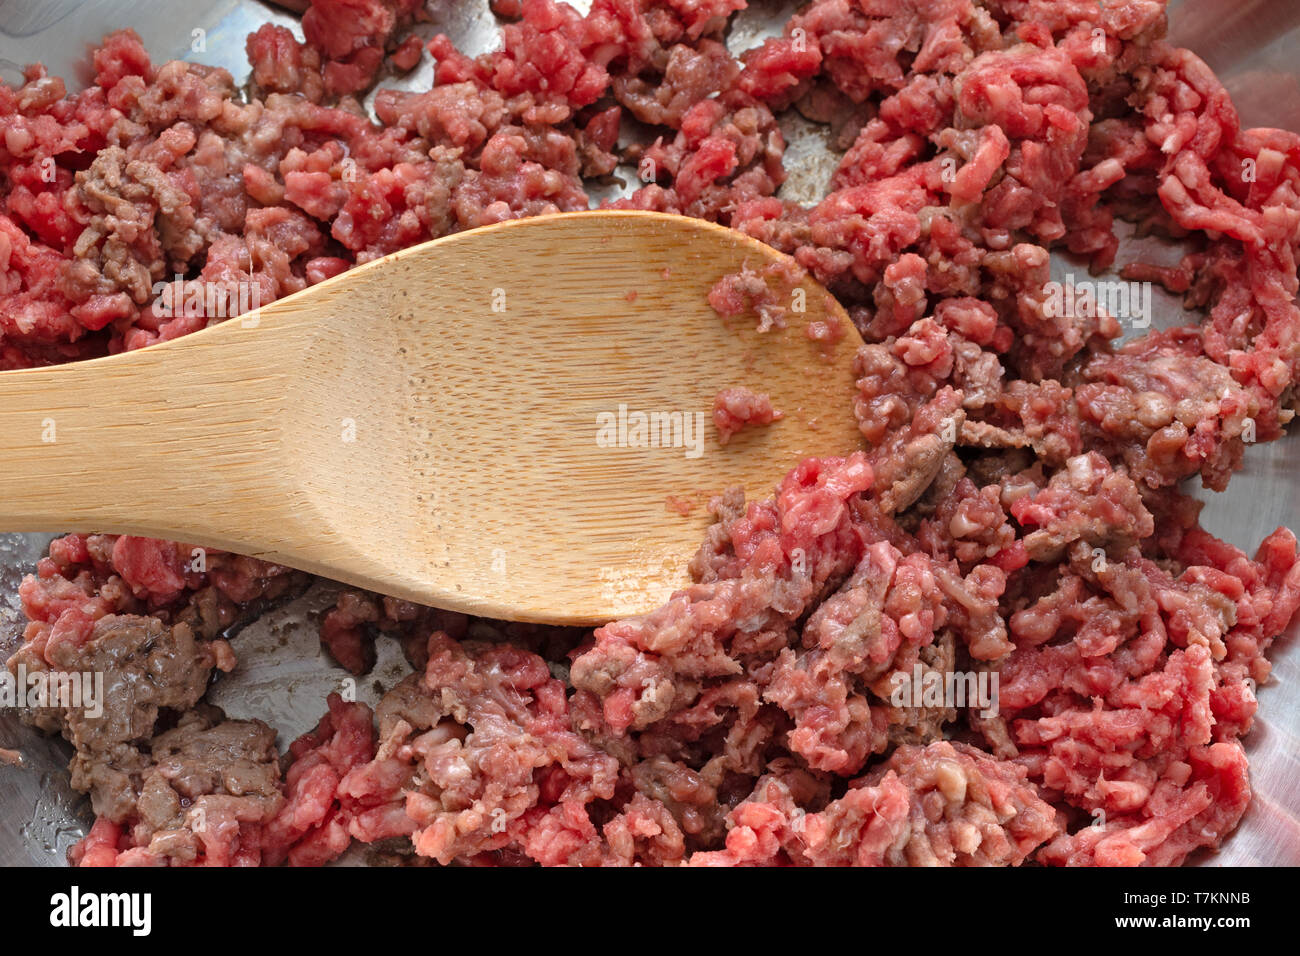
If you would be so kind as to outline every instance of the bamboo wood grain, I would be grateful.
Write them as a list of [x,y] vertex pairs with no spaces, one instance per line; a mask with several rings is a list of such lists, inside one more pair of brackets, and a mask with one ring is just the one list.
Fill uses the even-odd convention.
[[[782,257],[754,239],[693,219],[638,212],[593,212],[533,218],[465,232],[406,249],[263,307],[256,314],[136,352],[62,366],[0,373],[0,530],[98,532],[151,536],[252,555],[409,600],[492,617],[586,625],[652,609],[689,580],[685,569],[709,521],[704,499],[739,484],[751,500],[765,498],[794,463],[809,455],[843,455],[861,446],[851,409],[851,359],[861,342],[843,310],[810,279],[804,280],[807,312],[788,316],[788,328],[759,335],[750,315],[722,321],[705,299],[718,277]],[[682,447],[601,447],[598,415],[628,413],[703,413],[703,446],[697,458]],[[785,418],[719,445],[710,414],[716,392],[734,384],[766,392]],[[814,319],[838,324],[843,337],[832,348],[809,340],[804,329]],[[699,503],[687,517],[665,507],[669,495]]]

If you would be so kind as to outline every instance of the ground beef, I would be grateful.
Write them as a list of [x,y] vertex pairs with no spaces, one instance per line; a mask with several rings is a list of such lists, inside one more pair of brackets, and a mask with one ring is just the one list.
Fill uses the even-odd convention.
[[1038,796],[1020,768],[994,759],[969,746],[940,741],[926,747],[902,746],[874,772],[853,782],[845,796],[813,811],[801,789],[808,785],[793,774],[773,774],[762,778],[751,797],[729,814],[730,827],[724,850],[693,855],[691,865],[708,866],[757,865],[970,866],[1018,864],[1060,829],[1055,810]]
[[1069,545],[1079,540],[1114,553],[1122,553],[1154,532],[1154,521],[1141,500],[1137,486],[1122,472],[1114,472],[1101,454],[1092,452],[1068,460],[1041,491],[1018,498],[1011,506],[1011,514],[1024,529],[1035,528],[1022,538],[1023,549],[1031,560],[1057,561]]
[[411,70],[421,54],[418,37],[401,38],[401,30],[426,14],[420,0],[334,0],[303,4],[302,26],[305,42],[299,43],[287,28],[267,23],[247,38],[247,54],[253,69],[253,81],[257,89],[267,92],[300,92],[314,100],[359,93],[371,85],[385,63],[385,53],[391,53],[390,63],[399,71]]
[[712,416],[718,435],[720,444],[724,445],[744,427],[766,425],[783,418],[783,413],[773,407],[769,396],[741,386],[722,389],[715,398]]
[[166,863],[220,865],[246,865],[261,862],[254,833],[281,807],[284,799],[277,787],[279,770],[274,730],[259,721],[226,721],[218,709],[202,707],[186,713],[175,728],[156,735],[149,743],[149,765],[142,771],[140,793],[130,814],[120,825],[102,814],[88,838],[74,850],[74,859],[81,853],[80,865],[158,865]]
[[288,771],[282,777],[274,730],[258,720],[227,720],[221,710],[204,704],[183,714],[175,728],[155,735],[148,744],[149,756],[134,805],[118,819],[101,814],[89,834],[72,852],[73,861],[83,866],[190,865],[270,865],[288,859],[294,866],[327,863],[346,849],[351,840],[339,809],[338,787],[342,776],[373,757],[372,714],[364,704],[346,704],[336,695],[330,696],[329,711],[316,729],[291,745]]
[[565,834],[579,817],[591,829],[583,806],[593,800],[613,797],[619,764],[571,730],[564,685],[552,676],[544,659],[513,646],[455,642],[442,631],[429,637],[424,673],[411,675],[388,694],[379,707],[380,746],[374,760],[352,770],[339,785],[351,835],[369,842],[394,836],[410,836],[416,852],[444,863],[517,845],[524,854],[544,863],[569,863],[569,855],[584,848],[595,833]]
[[791,260],[780,260],[765,264],[757,270],[751,270],[746,266],[741,272],[727,275],[719,279],[709,291],[708,300],[712,308],[721,316],[728,318],[752,312],[758,316],[758,332],[765,332],[786,327],[786,314],[795,308],[794,291],[807,273]]
[[316,728],[291,744],[282,789],[285,795],[284,803],[267,824],[262,836],[264,862],[274,863],[286,860],[293,865],[321,865],[339,856],[351,843],[350,818],[344,808],[343,782],[355,770],[369,763],[375,755],[375,736],[372,713],[365,704],[345,702],[337,693],[327,698],[328,710]]
[[89,792],[96,815],[120,822],[131,814],[149,758],[148,744],[163,708],[184,712],[200,701],[214,667],[229,671],[235,662],[228,643],[219,639],[209,642],[198,640],[189,626],[181,623],[169,628],[156,618],[110,615],[95,620],[75,608],[60,615],[58,623],[20,648],[7,662],[13,674],[21,667],[28,673],[87,673],[103,676],[103,714],[91,717],[85,707],[70,706],[40,708],[31,718],[36,724],[62,732],[76,750],[71,767],[74,788]]
[[[735,56],[725,42],[737,0],[594,0],[586,16],[555,0],[502,0],[500,45],[472,59],[435,34],[430,90],[374,92],[372,123],[357,101],[385,71],[411,69],[423,52],[407,29],[424,9],[416,0],[303,0],[303,42],[276,25],[249,36],[250,88],[198,63],[154,64],[129,30],[105,37],[79,94],[33,65],[19,88],[0,87],[0,368],[20,368],[120,352],[182,336],[240,311],[239,287],[267,302],[418,241],[516,217],[587,208],[587,186],[634,167],[635,189],[609,206],[693,215],[741,230],[790,256],[780,265],[718,277],[707,297],[724,322],[751,314],[761,332],[791,324],[805,274],[828,286],[863,334],[851,396],[864,448],[797,464],[767,501],[721,493],[687,587],[654,612],[587,631],[485,621],[345,588],[320,623],[322,645],[354,675],[371,668],[376,640],[398,639],[414,673],[387,691],[377,714],[334,695],[320,724],[279,760],[265,725],[227,718],[200,702],[209,675],[235,663],[227,635],[268,603],[297,592],[308,577],[253,559],[127,535],[60,537],[19,589],[29,624],[10,666],[57,673],[102,669],[120,704],[96,722],[63,707],[30,711],[28,720],[74,743],[73,784],[90,794],[98,821],[72,856],[78,863],[327,863],[356,839],[434,862],[482,865],[1175,864],[1228,836],[1250,801],[1245,750],[1270,645],[1300,607],[1296,537],[1279,529],[1250,557],[1207,534],[1176,484],[1192,475],[1221,491],[1255,443],[1280,437],[1296,406],[1300,136],[1276,129],[1242,129],[1225,89],[1195,54],[1168,45],[1160,0],[1054,3],[1037,0],[811,1],[776,35]],[[1116,214],[1188,245],[1176,268],[1125,263],[1126,278],[1160,282],[1206,314],[1201,324],[1148,332],[1103,309],[1056,309],[1049,265],[1054,250],[1106,269],[1117,257]],[[778,194],[786,176],[781,120],[790,109],[823,126],[842,154],[826,194],[801,204]],[[997,682],[998,702],[897,701],[899,682],[960,674]],[[748,389],[720,399],[720,434],[777,413]]]

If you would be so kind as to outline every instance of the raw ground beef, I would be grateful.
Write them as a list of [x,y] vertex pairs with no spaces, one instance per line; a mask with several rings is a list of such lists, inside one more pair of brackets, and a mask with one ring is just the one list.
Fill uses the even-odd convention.
[[783,412],[774,408],[768,395],[754,391],[744,386],[724,388],[716,395],[712,412],[713,421],[719,437],[720,444],[724,445],[744,427],[768,425],[783,417]]
[[[58,539],[20,590],[29,625],[11,668],[103,671],[114,691],[102,719],[50,708],[27,717],[74,744],[73,784],[90,795],[97,821],[72,856],[78,864],[327,863],[357,840],[414,860],[475,865],[774,865],[1177,864],[1232,832],[1251,798],[1245,750],[1270,647],[1300,606],[1296,537],[1279,529],[1251,557],[1205,533],[1178,482],[1191,477],[1222,491],[1252,442],[1279,438],[1297,406],[1300,135],[1242,127],[1221,83],[1193,53],[1167,45],[1161,0],[812,0],[774,37],[735,57],[723,41],[742,0],[594,0],[587,16],[552,0],[500,1],[501,46],[473,59],[436,34],[432,89],[376,92],[373,123],[355,99],[386,71],[410,69],[423,53],[405,31],[424,11],[415,0],[318,0],[302,4],[304,41],[268,25],[247,40],[253,79],[244,91],[222,69],[152,61],[130,30],[105,37],[82,93],[30,66],[23,86],[0,91],[0,369],[119,353],[186,334],[238,311],[233,298],[179,315],[160,307],[160,292],[252,284],[264,303],[421,240],[510,218],[588,208],[586,185],[632,167],[638,188],[610,206],[683,213],[739,229],[794,257],[782,270],[722,276],[708,298],[723,318],[753,313],[761,330],[788,322],[793,284],[809,272],[845,304],[863,337],[853,395],[864,446],[842,458],[800,462],[766,502],[722,493],[687,587],[656,612],[587,631],[485,621],[348,589],[321,621],[321,641],[340,665],[359,675],[373,664],[375,639],[398,639],[413,670],[371,711],[334,695],[319,726],[280,755],[264,723],[227,717],[201,701],[211,672],[233,668],[232,628],[307,583],[306,575],[242,557],[130,536],[74,535]],[[1048,255],[1064,250],[1100,270],[1116,264],[1115,215],[1186,244],[1177,268],[1125,263],[1121,274],[1180,292],[1205,321],[1116,343],[1124,317],[1052,308]],[[777,119],[790,109],[824,125],[844,152],[826,195],[806,206],[781,197],[785,145]],[[996,676],[999,705],[894,702],[897,677]],[[722,402],[720,430],[772,416],[745,392]]]
[[794,290],[807,273],[789,259],[765,264],[756,271],[744,266],[741,272],[722,276],[707,294],[710,305],[721,316],[728,318],[752,312],[758,316],[758,331],[763,332],[786,327],[785,317],[795,306],[793,300]]

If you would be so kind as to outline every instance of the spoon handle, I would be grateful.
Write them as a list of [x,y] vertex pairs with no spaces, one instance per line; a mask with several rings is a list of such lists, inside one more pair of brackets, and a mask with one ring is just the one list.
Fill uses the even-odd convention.
[[256,332],[234,320],[187,337],[139,351],[67,365],[0,373],[0,527],[7,531],[107,531],[176,539],[216,547],[235,546],[243,529],[281,528],[288,519],[282,495],[286,486],[276,466],[287,377],[284,365],[276,357],[292,338],[293,325],[268,323]]

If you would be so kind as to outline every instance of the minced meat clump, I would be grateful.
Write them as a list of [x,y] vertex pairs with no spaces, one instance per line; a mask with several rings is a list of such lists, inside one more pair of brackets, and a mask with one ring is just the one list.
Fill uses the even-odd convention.
[[[424,6],[412,0],[313,0],[303,17],[304,42],[270,24],[247,38],[252,80],[242,90],[225,71],[185,62],[153,63],[134,32],[112,33],[93,54],[93,82],[78,94],[34,65],[20,88],[0,88],[0,368],[13,369],[115,353],[182,336],[238,312],[239,302],[200,297],[200,309],[165,309],[199,284],[253,283],[263,304],[414,243],[486,223],[589,207],[587,187],[631,167],[642,179],[615,207],[679,213],[725,224],[787,253],[845,305],[863,337],[852,395],[863,444],[842,458],[798,462],[768,501],[719,495],[688,586],[655,612],[588,631],[488,621],[348,589],[321,621],[321,639],[339,665],[360,674],[373,663],[375,639],[398,639],[413,669],[377,709],[331,696],[319,726],[280,755],[265,723],[230,718],[201,700],[209,675],[235,666],[230,629],[308,582],[305,575],[252,559],[132,536],[72,535],[58,539],[20,590],[29,625],[11,668],[102,671],[114,692],[101,718],[47,707],[27,717],[74,744],[73,784],[90,795],[97,822],[72,855],[78,864],[324,864],[358,841],[433,864],[770,865],[1176,864],[1231,834],[1251,798],[1245,750],[1270,647],[1300,605],[1296,537],[1280,528],[1250,556],[1206,533],[1179,482],[1193,476],[1222,491],[1252,442],[1278,439],[1297,405],[1300,135],[1241,126],[1226,90],[1194,53],[1168,45],[1162,0],[812,0],[775,36],[736,56],[723,41],[742,0],[595,0],[586,16],[555,0],[503,2],[500,48],[471,59],[440,34],[423,46],[407,32]],[[1206,315],[1201,323],[1126,338],[1125,315],[1055,307],[1048,254],[1064,250],[1099,270],[1117,266],[1116,215],[1186,244],[1179,267],[1123,263],[1125,279],[1162,282]],[[823,126],[842,155],[825,195],[808,204],[785,199],[781,118],[792,111]],[[788,321],[780,276],[744,273],[719,279],[709,298],[723,316],[753,312],[761,329]],[[898,698],[902,684],[933,685],[957,673],[998,688],[996,701]],[[436,66],[431,90],[375,93],[372,120],[356,97],[428,54]],[[720,401],[721,430],[776,416],[746,389]]]

